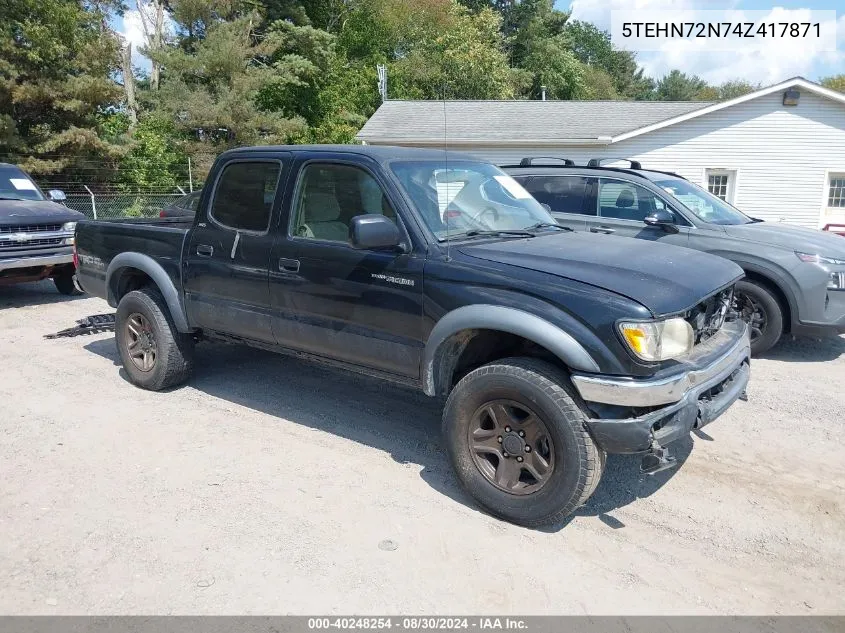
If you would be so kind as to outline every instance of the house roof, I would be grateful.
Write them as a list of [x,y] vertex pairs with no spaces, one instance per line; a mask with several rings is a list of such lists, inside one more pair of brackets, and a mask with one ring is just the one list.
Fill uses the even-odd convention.
[[845,95],[825,88],[799,76],[736,98],[720,102],[597,101],[385,101],[356,136],[362,142],[429,144],[443,145],[445,138],[451,144],[488,143],[498,145],[512,144],[563,145],[611,144],[789,88],[796,87],[845,104]]
[[358,140],[383,143],[396,142],[443,143],[444,135],[451,143],[500,142],[517,139],[521,142],[572,142],[574,138],[587,142],[628,132],[710,106],[712,102],[582,101],[547,101],[512,100],[504,101],[385,101],[357,135]]

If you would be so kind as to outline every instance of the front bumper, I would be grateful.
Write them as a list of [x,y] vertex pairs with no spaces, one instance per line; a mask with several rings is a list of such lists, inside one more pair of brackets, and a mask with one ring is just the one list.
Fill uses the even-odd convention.
[[[651,379],[643,380],[622,377],[575,374],[572,379],[582,398],[588,403],[598,403],[597,410],[604,411],[611,405],[635,410],[636,416],[621,418],[590,418],[586,423],[597,444],[608,453],[635,453],[649,450],[655,444],[664,445],[681,438],[695,428],[700,428],[719,417],[743,394],[750,378],[750,346],[748,328],[744,322],[737,320],[724,325],[720,332],[699,346],[685,359]],[[646,409],[641,414],[637,409]]]
[[42,255],[19,257],[0,258],[0,271],[13,269],[54,266],[73,263],[73,256],[71,248],[63,249],[64,252],[54,253],[47,255]]

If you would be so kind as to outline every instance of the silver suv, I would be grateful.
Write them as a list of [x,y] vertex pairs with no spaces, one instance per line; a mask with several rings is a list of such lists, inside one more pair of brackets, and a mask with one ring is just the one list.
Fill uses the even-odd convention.
[[751,218],[706,190],[674,173],[643,169],[637,161],[628,161],[630,168],[604,167],[599,159],[593,159],[585,166],[577,166],[571,160],[559,159],[561,164],[551,164],[543,158],[525,158],[518,164],[501,167],[551,211],[558,223],[578,231],[625,236],[674,244],[722,256],[742,266],[747,276],[736,286],[736,306],[750,326],[752,353],[759,354],[769,349],[787,332],[797,335],[816,335],[845,332],[845,239],[830,233]]

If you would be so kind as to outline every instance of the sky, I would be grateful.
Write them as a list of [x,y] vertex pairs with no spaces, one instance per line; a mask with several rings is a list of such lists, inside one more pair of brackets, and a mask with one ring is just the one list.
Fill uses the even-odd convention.
[[[611,10],[696,9],[731,9],[740,11],[771,10],[775,7],[790,10],[805,8],[837,11],[838,44],[836,53],[820,50],[810,42],[798,40],[761,51],[731,52],[715,52],[706,48],[706,42],[696,43],[692,47],[668,42],[663,50],[652,52],[637,52],[637,60],[648,75],[657,78],[676,68],[685,73],[698,75],[710,83],[717,84],[738,78],[767,86],[799,75],[816,82],[821,77],[845,73],[845,5],[842,0],[741,0],[557,0],[558,8],[571,10],[574,18],[592,23],[605,30],[610,30]],[[138,11],[131,8],[115,25],[133,44],[133,55],[136,66],[147,70],[150,62],[137,51],[143,44],[143,32]]]
[[814,81],[822,77],[845,73],[845,6],[841,0],[780,0],[776,2],[761,0],[558,0],[557,8],[572,10],[572,18],[590,22],[605,30],[610,30],[612,10],[650,10],[659,9],[696,10],[730,9],[739,11],[772,10],[776,7],[787,9],[837,10],[837,52],[828,52],[814,47],[811,42],[798,40],[767,48],[763,51],[719,52],[707,50],[706,40],[692,46],[679,46],[675,43],[667,43],[660,52],[637,52],[637,60],[648,75],[657,78],[676,68],[687,74],[695,74],[712,84],[719,84],[732,79],[742,79],[755,83],[770,85],[798,75]]

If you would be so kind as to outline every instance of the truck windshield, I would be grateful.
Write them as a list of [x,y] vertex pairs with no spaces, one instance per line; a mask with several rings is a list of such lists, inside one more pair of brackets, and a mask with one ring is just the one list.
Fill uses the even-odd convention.
[[453,239],[488,231],[517,231],[547,225],[555,226],[555,220],[521,185],[496,167],[486,163],[461,160],[451,161],[430,160],[426,161],[395,161],[390,167],[432,231],[439,240]]
[[731,205],[700,187],[687,181],[679,179],[668,179],[654,182],[660,187],[670,194],[700,219],[713,224],[724,225],[738,225],[751,223],[754,221]]
[[45,200],[40,191],[33,181],[20,169],[11,165],[0,165],[0,199],[7,200]]

